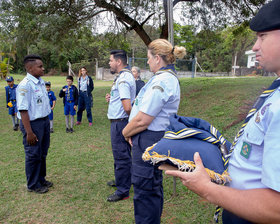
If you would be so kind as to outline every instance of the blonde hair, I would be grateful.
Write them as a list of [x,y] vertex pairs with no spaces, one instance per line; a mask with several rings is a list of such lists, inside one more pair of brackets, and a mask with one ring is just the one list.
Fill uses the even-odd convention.
[[165,39],[157,39],[153,41],[148,45],[148,50],[150,50],[151,54],[154,55],[158,55],[168,64],[174,63],[176,58],[182,59],[186,54],[186,50],[185,47],[179,46],[177,46],[173,47],[171,43]]
[[78,78],[79,76],[79,79],[82,75],[82,74],[81,70],[84,69],[86,70],[86,74],[88,75],[88,71],[87,71],[86,67],[81,67],[79,70]]

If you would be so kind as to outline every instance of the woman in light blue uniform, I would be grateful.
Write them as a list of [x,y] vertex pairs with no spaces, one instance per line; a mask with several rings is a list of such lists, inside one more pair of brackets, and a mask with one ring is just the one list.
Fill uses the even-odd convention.
[[184,47],[173,46],[167,40],[161,39],[157,39],[150,43],[148,47],[148,63],[154,75],[140,91],[134,103],[129,119],[128,125],[124,128],[123,133],[124,137],[132,144],[132,183],[134,187],[134,211],[136,224],[142,223],[149,224],[159,224],[163,206],[162,172],[152,165],[142,160],[142,155],[146,148],[152,145],[158,141],[163,137],[165,129],[169,124],[169,116],[177,112],[180,100],[180,90],[179,81],[176,75],[176,71],[173,64],[176,57],[181,58],[187,53]]

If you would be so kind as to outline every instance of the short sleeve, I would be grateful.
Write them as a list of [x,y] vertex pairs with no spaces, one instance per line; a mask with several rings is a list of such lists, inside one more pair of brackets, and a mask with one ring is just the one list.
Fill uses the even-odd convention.
[[27,83],[23,84],[25,85],[21,85],[17,87],[16,92],[17,108],[19,111],[22,110],[28,110],[29,108],[30,89],[28,87]]
[[147,90],[144,95],[142,101],[143,102],[139,108],[142,112],[155,117],[161,111],[163,107],[168,101],[170,97],[170,91],[165,82],[161,81],[157,81],[148,89]]
[[118,87],[119,95],[121,100],[124,99],[131,99],[130,88],[130,86],[128,82],[123,78],[124,79],[120,79],[118,83]]
[[264,140],[264,149],[262,165],[262,183],[268,187],[279,192],[280,192],[280,178],[279,180],[280,165],[279,161],[280,157],[280,145],[279,141],[280,137],[280,106],[276,104],[275,103],[275,108],[272,108],[271,113],[271,119],[269,120],[269,124],[267,127],[267,129]]

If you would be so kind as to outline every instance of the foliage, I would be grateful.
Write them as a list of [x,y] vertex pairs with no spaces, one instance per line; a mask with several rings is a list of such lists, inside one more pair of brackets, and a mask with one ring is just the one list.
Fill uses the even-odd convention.
[[[12,70],[13,67],[12,66],[8,64],[8,60],[10,59],[7,58],[2,59],[4,60],[0,60],[0,69],[0,73],[1,79],[6,77],[9,71]],[[0,54],[0,59],[1,59],[2,56]]]

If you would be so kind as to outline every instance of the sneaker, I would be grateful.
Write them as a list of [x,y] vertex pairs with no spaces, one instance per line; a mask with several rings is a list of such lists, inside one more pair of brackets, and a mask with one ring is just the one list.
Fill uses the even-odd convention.
[[53,128],[51,128],[50,131],[50,133],[54,133]]
[[41,188],[31,189],[27,188],[28,193],[29,192],[33,192],[35,193],[42,194],[47,193],[49,191],[47,187],[43,186]]
[[14,131],[17,131],[18,129],[15,125],[13,128]]
[[19,124],[16,124],[15,126],[16,128],[16,132],[19,128]]
[[77,120],[76,125],[80,125],[82,123],[78,121]]
[[108,202],[116,202],[122,200],[128,199],[129,197],[130,196],[125,196],[125,197],[115,194],[117,193],[112,193],[114,194],[109,195],[107,199]]
[[68,128],[66,128],[66,133],[69,133],[70,131],[70,129]]
[[49,181],[46,180],[43,184],[42,182],[42,186],[49,188],[53,186],[53,183]]
[[73,128],[70,128],[70,133],[73,133],[74,132]]
[[89,126],[92,126],[93,125],[92,122],[89,122]]
[[115,180],[110,180],[112,181],[107,182],[107,185],[111,187],[116,187],[116,185]]

